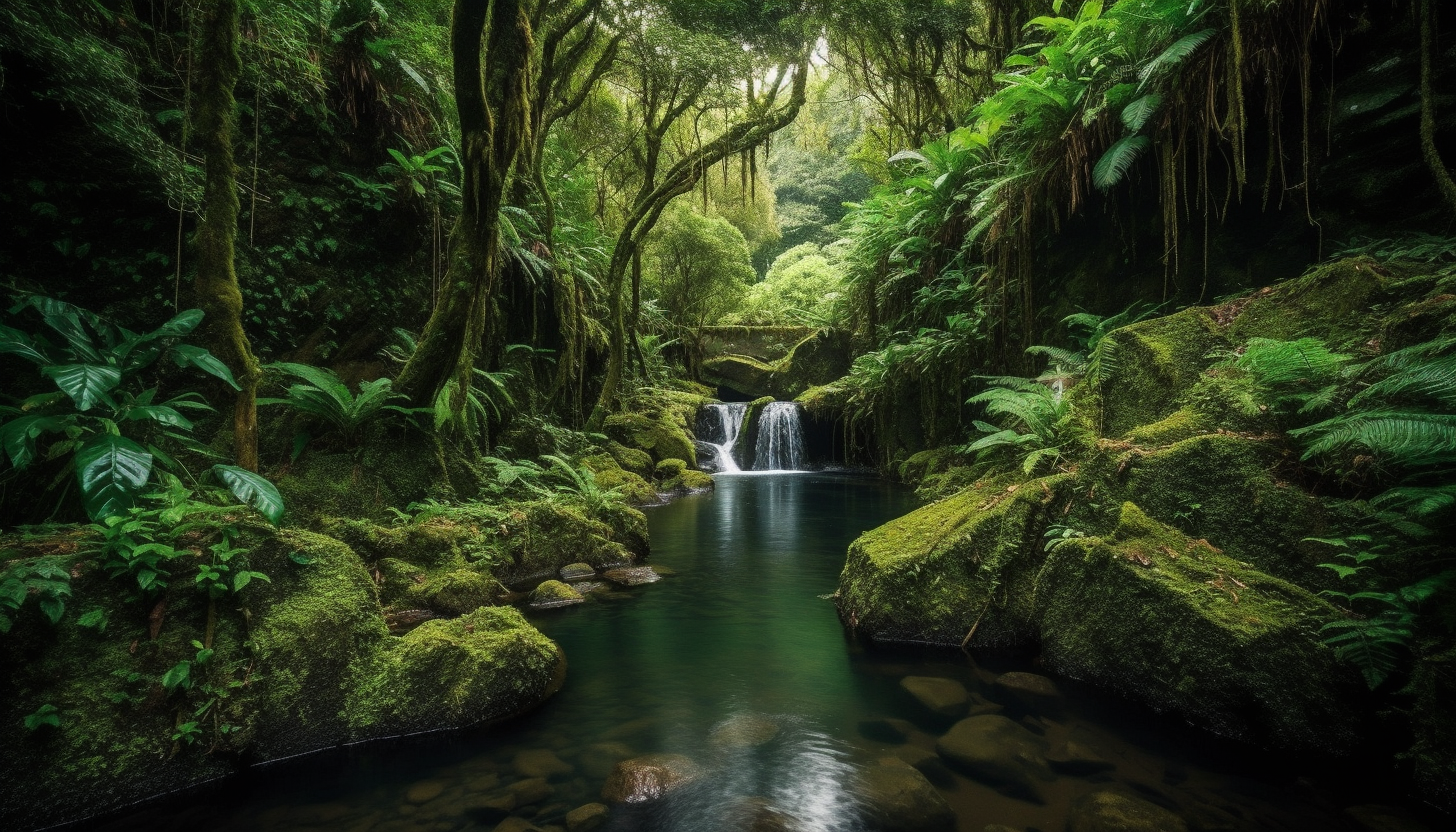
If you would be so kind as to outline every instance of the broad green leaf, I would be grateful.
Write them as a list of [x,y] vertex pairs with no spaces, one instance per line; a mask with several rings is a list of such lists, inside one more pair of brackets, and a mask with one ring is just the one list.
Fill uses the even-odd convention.
[[177,344],[172,347],[173,358],[179,366],[193,366],[226,382],[236,390],[241,390],[230,370],[218,359],[207,350],[196,346],[184,344]]
[[230,492],[242,502],[252,507],[275,525],[279,523],[284,512],[283,499],[275,486],[264,477],[240,467],[222,464],[214,466],[213,470]]
[[99,434],[91,437],[76,451],[75,464],[78,478],[87,512],[94,521],[122,514],[133,505],[136,495],[147,485],[152,469],[153,456],[134,441],[109,434]]
[[64,613],[65,605],[63,600],[55,597],[42,597],[39,601],[39,607],[51,624],[55,624],[59,622]]
[[1122,180],[1136,159],[1150,144],[1146,136],[1131,136],[1121,139],[1112,145],[1093,167],[1093,182],[1099,189],[1108,190]]
[[145,405],[129,408],[122,416],[122,420],[133,421],[152,421],[157,423],[190,431],[193,427],[193,423],[174,408],[166,405]]
[[67,364],[42,367],[42,373],[53,380],[75,403],[78,410],[87,411],[99,401],[104,401],[108,393],[122,382],[122,374],[119,368],[105,364]]
[[0,426],[0,442],[15,469],[24,469],[35,457],[35,439],[45,432],[60,432],[72,424],[72,420],[61,416],[46,416],[34,415],[14,419]]
[[172,690],[181,687],[190,687],[191,661],[183,661],[176,664],[163,675],[162,682],[165,689]]
[[22,332],[7,326],[0,325],[0,354],[14,354],[41,365],[45,365],[53,363],[49,356],[45,355],[29,336]]
[[1162,103],[1162,97],[1155,93],[1140,97],[1126,106],[1122,111],[1121,116],[1122,122],[1129,131],[1135,133],[1141,130]]

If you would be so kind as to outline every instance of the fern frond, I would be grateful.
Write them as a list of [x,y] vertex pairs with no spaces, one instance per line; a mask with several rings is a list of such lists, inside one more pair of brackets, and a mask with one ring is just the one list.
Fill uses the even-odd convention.
[[1308,441],[1303,458],[1308,459],[1321,455],[1357,448],[1364,449],[1379,457],[1388,464],[1416,467],[1456,463],[1456,414],[1436,413],[1421,411],[1388,409],[1384,410],[1348,412],[1311,426],[1290,431],[1290,435]]
[[1138,133],[1162,103],[1162,97],[1154,93],[1140,97],[1126,106],[1121,113],[1121,120],[1130,133]]
[[1148,81],[1160,73],[1177,66],[1217,33],[1215,29],[1205,29],[1180,38],[1172,44],[1140,70],[1139,77],[1142,85],[1146,85]]
[[1095,165],[1092,174],[1093,182],[1099,189],[1106,190],[1112,188],[1122,180],[1137,158],[1151,144],[1146,136],[1128,136],[1117,141],[1107,150]]

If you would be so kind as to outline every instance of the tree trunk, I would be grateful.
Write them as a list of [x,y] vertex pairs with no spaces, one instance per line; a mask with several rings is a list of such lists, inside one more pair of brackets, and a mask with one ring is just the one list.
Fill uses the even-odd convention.
[[1419,6],[1420,24],[1420,94],[1421,108],[1420,133],[1422,152],[1426,163],[1449,210],[1456,214],[1456,184],[1440,156],[1435,141],[1436,125],[1434,107],[1433,75],[1436,61],[1438,31],[1435,5],[1432,0],[1420,0]]
[[[463,208],[451,235],[452,249],[440,301],[428,322],[417,349],[400,374],[397,385],[418,404],[448,404],[448,420],[461,425],[476,365],[497,360],[504,348],[496,315],[500,273],[499,213],[513,165],[526,138],[528,124],[531,27],[524,0],[457,0],[452,17],[451,43],[458,112],[462,138]],[[437,406],[437,420],[444,412]]]
[[242,326],[243,301],[235,272],[235,241],[239,212],[232,136],[236,122],[234,90],[240,73],[238,0],[217,0],[207,5],[201,28],[202,41],[198,66],[198,89],[194,127],[204,158],[206,174],[202,216],[196,235],[198,262],[194,290],[198,306],[205,314],[201,335],[204,345],[230,369],[241,389],[236,393],[232,409],[235,455],[238,466],[255,471],[258,466],[258,443],[256,392],[261,372]]

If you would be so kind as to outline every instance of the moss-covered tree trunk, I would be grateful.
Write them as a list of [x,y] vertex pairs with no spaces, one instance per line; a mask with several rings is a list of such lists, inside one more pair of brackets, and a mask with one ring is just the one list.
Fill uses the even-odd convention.
[[258,468],[258,441],[256,393],[261,372],[242,324],[243,301],[235,272],[235,240],[239,211],[232,137],[236,120],[234,91],[240,73],[238,0],[215,0],[207,5],[202,21],[194,131],[204,157],[206,175],[202,218],[196,234],[198,261],[194,289],[197,305],[205,314],[201,335],[205,345],[231,370],[239,386],[232,408],[236,464],[253,471]]
[[499,213],[513,167],[527,134],[532,29],[524,0],[457,0],[452,17],[451,44],[461,139],[463,209],[451,235],[451,254],[440,300],[423,333],[418,348],[402,371],[397,386],[420,404],[436,403],[438,415],[447,411],[457,425],[462,420],[476,365],[498,357],[504,346],[496,313],[500,271]]
[[1420,94],[1421,108],[1420,133],[1423,156],[1449,211],[1456,214],[1456,184],[1440,156],[1435,141],[1436,126],[1434,80],[1435,65],[1438,59],[1438,23],[1436,13],[1436,4],[1431,0],[1420,0],[1418,8],[1420,19]]

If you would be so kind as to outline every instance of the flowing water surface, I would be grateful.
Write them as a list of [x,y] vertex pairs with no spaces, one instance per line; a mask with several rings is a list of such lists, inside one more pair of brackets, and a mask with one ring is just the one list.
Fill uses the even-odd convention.
[[[1023,831],[1061,832],[1076,800],[1095,790],[1114,789],[1177,810],[1197,830],[1330,829],[1343,826],[1333,799],[1287,764],[1245,749],[1228,749],[1195,733],[1063,686],[1068,698],[1055,712],[1030,713],[996,692],[995,673],[958,652],[868,652],[846,637],[828,595],[834,591],[847,545],[860,533],[913,508],[908,490],[871,479],[824,473],[720,474],[716,491],[648,510],[653,564],[668,575],[656,584],[592,595],[588,603],[535,616],[537,625],[564,648],[570,667],[564,689],[537,712],[503,726],[367,746],[268,767],[227,780],[221,787],[104,823],[104,829],[189,830],[346,830],[350,832],[447,832],[512,829],[565,827],[567,812],[597,800],[612,765],[624,756],[671,752],[689,757],[704,773],[656,803],[614,808],[601,828],[611,830],[864,830],[856,773],[891,757],[919,762],[957,813],[957,830],[979,832],[992,823]],[[1039,804],[1012,797],[925,760],[948,724],[925,712],[898,684],[907,675],[948,677],[963,682],[979,702],[996,702],[1056,748],[1073,740],[1107,761],[1102,770],[1047,783]],[[527,803],[506,819],[498,798],[514,784],[541,776]],[[903,740],[883,732],[885,716],[914,724]]]

